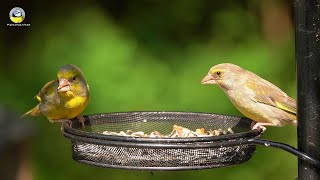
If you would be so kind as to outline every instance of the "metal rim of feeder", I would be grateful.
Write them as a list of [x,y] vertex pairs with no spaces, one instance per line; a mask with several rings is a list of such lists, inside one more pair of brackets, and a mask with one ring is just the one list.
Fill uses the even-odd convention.
[[[178,122],[183,123],[196,124],[195,118],[202,118],[202,122],[198,122],[198,126],[204,126],[207,118],[209,122],[219,121],[220,127],[227,120],[232,127],[240,126],[245,129],[240,132],[235,133],[209,137],[179,138],[155,138],[115,136],[92,132],[82,129],[80,125],[75,122],[77,127],[70,128],[67,123],[63,123],[63,134],[72,141],[73,159],[79,162],[96,166],[137,170],[179,170],[202,169],[228,166],[245,162],[250,159],[255,150],[255,145],[248,143],[250,139],[257,137],[262,133],[255,130],[250,130],[250,125],[252,121],[246,118],[208,113],[178,112],[171,112],[159,111],[157,112],[132,112],[110,113],[86,116],[86,126],[90,128],[96,126],[103,126],[108,127],[108,123],[130,123],[131,119],[124,119],[131,117],[137,117],[141,115],[145,117],[152,116],[153,120],[145,121],[139,120],[138,126],[158,121],[174,123]],[[171,115],[178,119],[172,121]],[[185,116],[183,120],[177,118]],[[114,114],[117,118],[111,118]],[[184,154],[183,158],[180,154]]]

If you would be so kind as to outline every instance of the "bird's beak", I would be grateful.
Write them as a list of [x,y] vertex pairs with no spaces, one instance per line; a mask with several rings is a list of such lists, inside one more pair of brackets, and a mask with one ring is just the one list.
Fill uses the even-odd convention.
[[217,84],[216,80],[210,75],[209,74],[207,75],[202,79],[201,84]]
[[70,91],[70,83],[67,79],[63,78],[59,80],[58,92],[63,92]]

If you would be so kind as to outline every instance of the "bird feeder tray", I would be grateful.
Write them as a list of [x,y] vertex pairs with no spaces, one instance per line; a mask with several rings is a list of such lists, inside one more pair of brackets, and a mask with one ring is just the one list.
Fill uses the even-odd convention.
[[[283,149],[320,168],[320,163],[316,160],[288,145],[261,139],[261,132],[257,130],[251,130],[250,126],[252,122],[250,119],[240,117],[207,113],[181,112],[120,112],[85,116],[85,127],[83,128],[79,122],[74,120],[71,128],[68,123],[63,123],[62,131],[65,137],[70,138],[72,145],[72,158],[78,162],[95,166],[121,169],[140,170],[182,170],[201,169],[223,167],[242,163],[248,161],[254,153],[257,145],[271,146]],[[174,125],[177,125],[189,129],[223,130],[232,129],[232,133],[215,136],[195,137],[178,137],[172,138],[120,136],[116,135],[102,134],[107,131],[110,132],[132,131],[150,133],[156,131],[162,134],[170,134]]]

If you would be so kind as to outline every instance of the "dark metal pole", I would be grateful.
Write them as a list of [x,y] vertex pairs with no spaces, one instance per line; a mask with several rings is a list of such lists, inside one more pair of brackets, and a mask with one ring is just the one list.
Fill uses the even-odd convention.
[[[297,91],[298,113],[298,149],[303,152],[304,152],[310,156],[320,160],[320,15],[319,0],[294,0],[295,24],[296,57],[297,71]],[[320,171],[312,166],[312,165],[302,160],[299,160],[298,167],[298,172],[299,180],[320,180]]]

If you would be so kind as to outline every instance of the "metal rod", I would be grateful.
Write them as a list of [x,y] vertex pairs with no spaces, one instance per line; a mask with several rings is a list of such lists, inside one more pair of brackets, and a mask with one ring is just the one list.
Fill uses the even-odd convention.
[[251,139],[248,141],[253,143],[252,144],[260,145],[268,147],[272,147],[284,150],[296,156],[300,159],[318,168],[318,172],[320,169],[320,162],[317,160],[313,158],[291,146],[283,143],[266,140],[261,139],[257,138],[253,138],[255,139]]
[[[320,44],[320,17],[319,0],[294,0],[295,26],[296,55],[297,75],[297,93],[298,111],[297,115],[298,121],[298,149],[308,155],[317,159],[320,159]],[[299,180],[309,180],[320,179],[320,171],[315,168],[309,163],[299,159],[298,166],[298,172]]]

